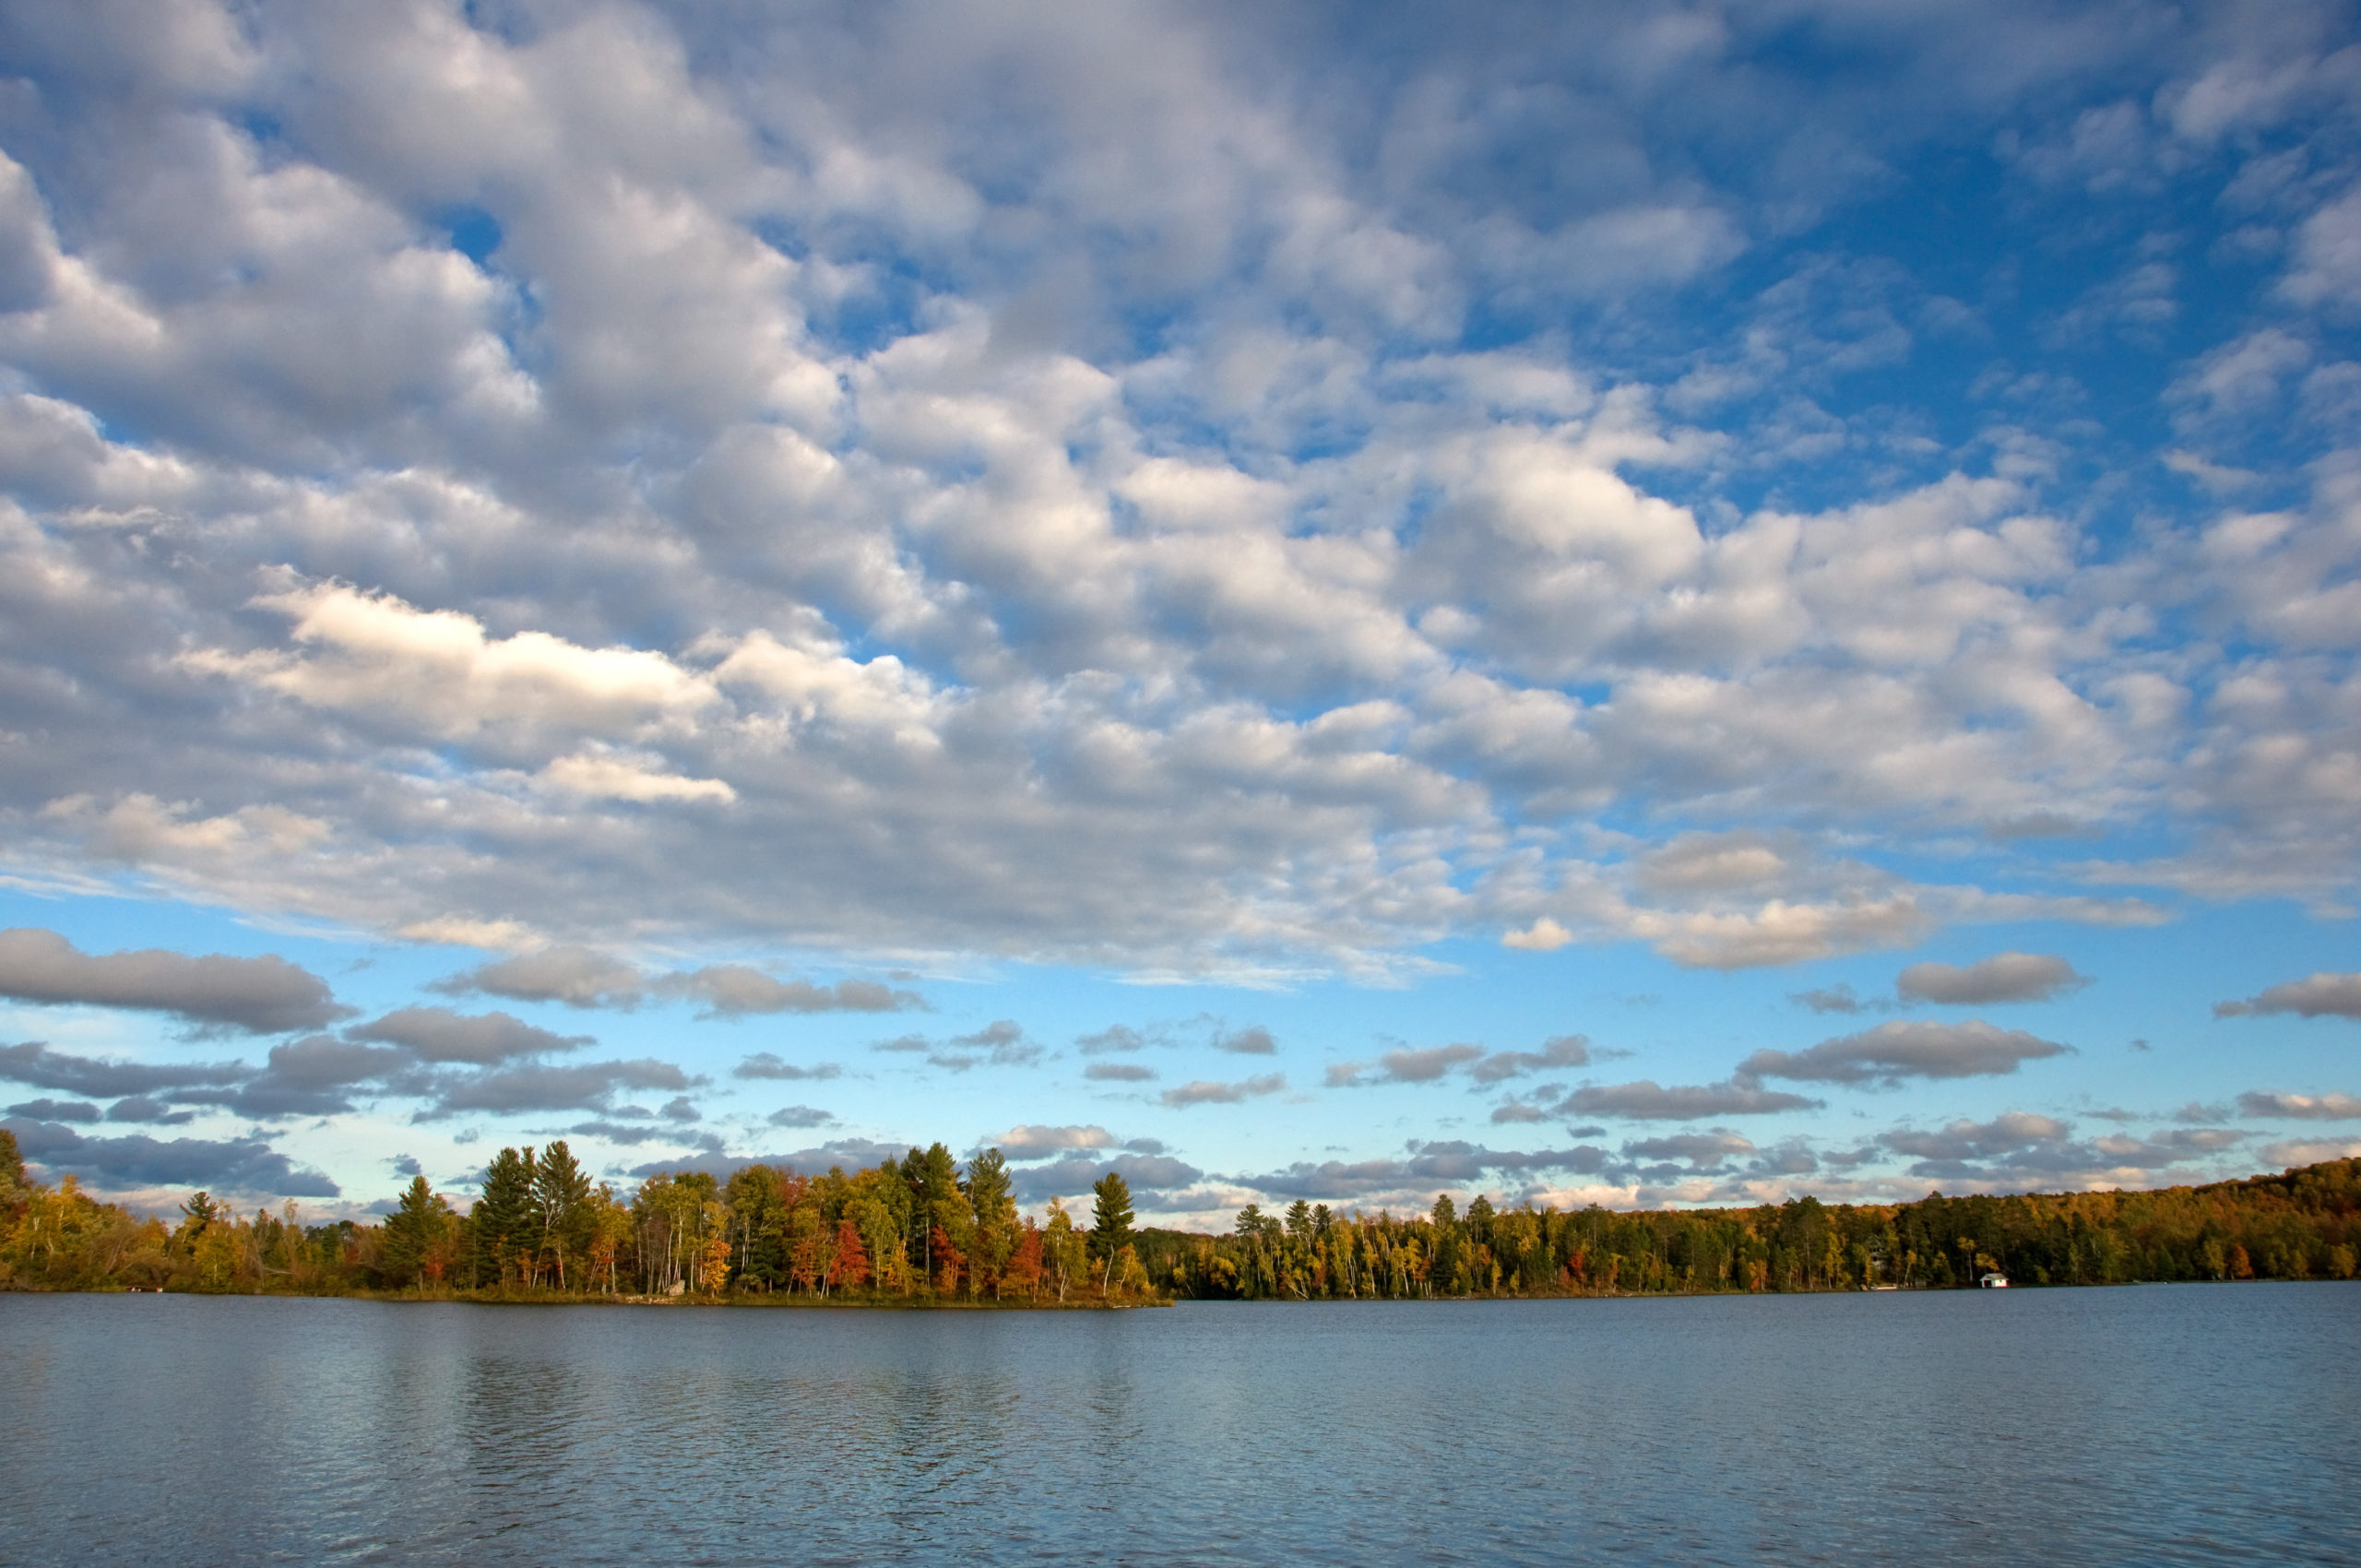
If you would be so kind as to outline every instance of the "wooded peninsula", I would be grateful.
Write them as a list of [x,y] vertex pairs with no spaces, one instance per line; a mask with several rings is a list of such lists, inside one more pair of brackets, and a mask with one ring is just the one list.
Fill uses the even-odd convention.
[[53,1187],[29,1182],[13,1135],[0,1128],[0,1289],[371,1296],[507,1301],[652,1301],[789,1305],[1106,1307],[1192,1299],[1365,1300],[1783,1292],[1964,1288],[1992,1273],[2032,1287],[2206,1280],[2354,1278],[2361,1269],[2361,1160],[2344,1159],[2234,1182],[2149,1191],[1928,1198],[1892,1205],[1825,1205],[1810,1197],[1748,1208],[1618,1211],[1437,1201],[1425,1215],[1340,1213],[1299,1199],[1281,1214],[1250,1205],[1222,1236],[1137,1227],[1125,1182],[1111,1171],[1095,1185],[1087,1220],[1052,1199],[1046,1221],[1017,1214],[1010,1170],[996,1148],[959,1164],[942,1143],[848,1175],[749,1164],[726,1178],[689,1170],[652,1176],[625,1196],[589,1178],[564,1143],[499,1152],[465,1215],[419,1176],[382,1221],[303,1224],[295,1205],[238,1216],[198,1191],[170,1222],[92,1198],[68,1175]]

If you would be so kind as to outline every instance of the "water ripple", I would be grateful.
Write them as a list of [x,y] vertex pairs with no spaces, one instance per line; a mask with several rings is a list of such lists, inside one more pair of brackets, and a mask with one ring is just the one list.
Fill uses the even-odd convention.
[[1603,1562],[1898,1564],[1962,1557],[2096,1564],[2361,1563],[2361,1380],[2354,1377],[2361,1286],[2251,1286],[1980,1294],[1511,1303],[1194,1305],[1150,1314],[1002,1314],[544,1310],[143,1297],[0,1297],[0,1562],[700,1563],[1532,1563]]

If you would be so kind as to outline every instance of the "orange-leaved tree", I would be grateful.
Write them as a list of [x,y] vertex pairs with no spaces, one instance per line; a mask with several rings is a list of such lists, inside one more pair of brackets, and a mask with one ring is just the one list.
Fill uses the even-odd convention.
[[868,1280],[870,1273],[869,1256],[857,1227],[849,1218],[839,1221],[835,1253],[828,1269],[829,1283],[845,1289],[857,1289]]

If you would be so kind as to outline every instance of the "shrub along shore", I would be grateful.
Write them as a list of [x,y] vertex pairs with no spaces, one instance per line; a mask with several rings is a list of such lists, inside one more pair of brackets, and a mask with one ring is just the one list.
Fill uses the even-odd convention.
[[723,1180],[697,1170],[658,1174],[623,1196],[584,1172],[565,1144],[500,1151],[465,1215],[420,1176],[381,1223],[304,1223],[295,1205],[238,1216],[198,1191],[167,1221],[91,1198],[68,1176],[54,1188],[28,1182],[14,1137],[0,1128],[0,1289],[293,1294],[515,1303],[1105,1309],[1187,1299],[1358,1300],[1778,1292],[1965,1287],[1994,1272],[2023,1287],[2187,1280],[2352,1278],[2361,1272],[2361,1160],[2341,1160],[2234,1182],[2149,1191],[1926,1198],[1904,1204],[1826,1206],[1812,1197],[1757,1207],[1624,1212],[1437,1201],[1426,1215],[1339,1214],[1299,1199],[1281,1215],[1249,1206],[1223,1236],[1137,1227],[1123,1178],[1111,1172],[1095,1185],[1087,1221],[1053,1199],[1045,1222],[1018,1215],[1005,1162],[995,1148],[959,1165],[942,1143],[848,1175],[750,1164]]

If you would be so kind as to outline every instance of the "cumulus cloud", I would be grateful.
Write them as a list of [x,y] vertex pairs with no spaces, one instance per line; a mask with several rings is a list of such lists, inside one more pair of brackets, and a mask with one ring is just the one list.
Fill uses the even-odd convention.
[[12,1119],[3,1123],[16,1137],[24,1158],[56,1173],[73,1173],[89,1186],[104,1191],[161,1187],[202,1187],[219,1193],[272,1197],[338,1197],[342,1191],[336,1182],[317,1170],[300,1169],[261,1138],[157,1140],[141,1134],[93,1138],[57,1123]]
[[1936,1132],[1898,1131],[1885,1134],[1880,1141],[1897,1152],[1926,1159],[1962,1160],[1989,1158],[2065,1139],[2070,1132],[2070,1124],[2053,1118],[2014,1111],[1982,1124],[1961,1119]]
[[130,1096],[117,1101],[107,1109],[107,1120],[118,1123],[171,1125],[184,1124],[194,1120],[194,1111],[175,1110],[163,1101],[148,1096]]
[[825,1063],[808,1065],[788,1063],[775,1053],[766,1051],[750,1054],[731,1070],[731,1075],[742,1079],[791,1081],[830,1079],[839,1076],[842,1069],[836,1064]]
[[785,1107],[772,1111],[765,1119],[766,1124],[779,1128],[806,1129],[833,1124],[837,1119],[833,1113],[815,1108],[801,1105]]
[[1403,1048],[1382,1053],[1373,1065],[1356,1062],[1334,1063],[1326,1068],[1325,1080],[1330,1087],[1349,1087],[1376,1083],[1412,1084],[1438,1082],[1465,1067],[1468,1079],[1486,1087],[1535,1072],[1584,1065],[1591,1060],[1588,1043],[1584,1037],[1570,1035],[1552,1038],[1537,1051],[1487,1051],[1465,1042],[1428,1048]]
[[253,1070],[239,1063],[218,1063],[202,1064],[139,1063],[78,1056],[59,1051],[40,1041],[0,1047],[0,1079],[26,1084],[35,1087],[101,1098],[146,1095],[159,1092],[233,1085],[248,1077]]
[[922,1008],[927,1004],[919,994],[871,980],[845,979],[827,985],[799,980],[783,980],[746,964],[720,964],[651,975],[627,963],[580,946],[555,946],[481,966],[430,987],[448,994],[488,993],[523,1001],[557,1002],[579,1008],[635,1008],[650,996],[697,1002],[703,1017],[739,1017],[757,1015],[843,1012],[882,1013]]
[[923,998],[912,992],[890,988],[879,982],[848,979],[825,986],[801,980],[783,981],[748,966],[727,963],[663,977],[654,983],[658,993],[694,998],[705,1004],[705,1016],[735,1017],[757,1014],[843,1012],[892,1012],[924,1007]]
[[2259,1118],[2310,1120],[2361,1120],[2361,1097],[2340,1093],[2313,1095],[2248,1092],[2238,1096],[2238,1108],[2244,1115]]
[[1615,1159],[1607,1150],[1592,1146],[1537,1151],[1497,1150],[1459,1139],[1411,1143],[1406,1157],[1352,1161],[1299,1162],[1282,1169],[1237,1178],[1241,1184],[1273,1196],[1330,1202],[1417,1202],[1421,1195],[1430,1200],[1437,1186],[1459,1186],[1482,1180],[1486,1175],[1518,1176],[1550,1173],[1595,1175],[1609,1170]]
[[61,934],[37,927],[0,931],[0,994],[36,1004],[99,1006],[167,1013],[204,1029],[271,1034],[324,1027],[353,1011],[337,1004],[327,984],[317,977],[275,955],[246,958],[217,955],[195,956],[157,949],[95,955],[83,953]]
[[1217,1050],[1238,1054],[1268,1055],[1275,1054],[1278,1047],[1271,1032],[1263,1026],[1251,1026],[1232,1031],[1218,1031],[1213,1043]]
[[2331,1160],[2361,1158],[2361,1140],[2287,1140],[2265,1146],[2256,1152],[2266,1168],[2294,1169]]
[[169,1093],[181,1103],[216,1105],[250,1117],[327,1116],[353,1110],[353,1094],[365,1088],[422,1090],[425,1080],[416,1073],[414,1053],[405,1049],[378,1047],[322,1034],[271,1047],[263,1069],[231,1088],[177,1088]]
[[2049,1000],[2091,982],[2062,957],[2005,951],[1964,968],[1930,961],[1908,967],[1897,977],[1896,992],[1904,1000],[1958,1005],[1975,1005]]
[[1732,1159],[1757,1152],[1757,1146],[1740,1134],[1725,1131],[1684,1134],[1631,1141],[1622,1145],[1619,1153],[1631,1159],[1685,1161],[1693,1171],[1725,1167]]
[[2361,1020],[2361,975],[2321,972],[2302,980],[2275,984],[2250,999],[2215,1003],[2213,1011],[2216,1016],[2292,1013],[2307,1017],[2336,1016]]
[[1135,1083],[1154,1081],[1159,1076],[1154,1069],[1134,1063],[1094,1063],[1086,1066],[1083,1076],[1087,1081]]
[[708,679],[678,667],[661,654],[623,647],[589,648],[538,630],[493,637],[477,618],[457,611],[420,609],[387,592],[368,592],[341,583],[305,583],[257,597],[255,605],[289,616],[295,652],[238,654],[204,650],[184,656],[192,668],[232,676],[314,707],[368,715],[438,741],[464,741],[494,727],[527,725],[564,734],[637,731],[718,702]]
[[694,1082],[678,1065],[653,1059],[645,1059],[561,1064],[532,1063],[445,1077],[437,1083],[432,1104],[412,1119],[423,1123],[471,1111],[499,1114],[567,1110],[609,1111],[613,1095],[622,1090],[684,1090]]
[[1980,1183],[2107,1185],[2144,1182],[2152,1174],[2214,1157],[2245,1142],[2248,1134],[2226,1128],[2175,1128],[2144,1138],[2123,1134],[2078,1140],[2070,1123],[2035,1113],[2012,1111],[1982,1124],[1963,1119],[1931,1132],[1901,1127],[1880,1136],[1880,1146],[1914,1159],[1907,1171],[1915,1177]]
[[429,989],[454,995],[481,992],[521,1001],[557,1002],[579,1008],[635,1006],[646,992],[646,980],[635,968],[581,946],[555,946],[490,963],[432,985]]
[[1037,1064],[1042,1058],[1043,1047],[1027,1038],[1022,1027],[1013,1020],[1002,1019],[966,1034],[955,1035],[939,1041],[917,1034],[874,1042],[870,1049],[880,1052],[925,1055],[929,1064],[942,1070],[957,1073],[969,1071],[979,1065],[1028,1066]]
[[1084,1193],[1110,1171],[1122,1176],[1133,1194],[1135,1203],[1153,1207],[1161,1206],[1166,1192],[1187,1187],[1205,1176],[1203,1170],[1177,1158],[1161,1154],[1126,1153],[1104,1159],[1076,1157],[1018,1166],[1012,1172],[1012,1193],[1020,1204],[1035,1204],[1051,1197]]
[[1741,1063],[1737,1074],[1741,1082],[1771,1077],[1814,1082],[1892,1087],[1913,1077],[1941,1079],[2014,1074],[2024,1062],[2071,1053],[2071,1047],[2047,1040],[2022,1030],[2004,1030],[1978,1020],[1954,1024],[1894,1019],[1857,1034],[1828,1039],[1801,1051],[1757,1051]]
[[1575,940],[1573,933],[1554,919],[1545,916],[1536,919],[1532,925],[1525,929],[1507,932],[1501,939],[1503,945],[1517,950],[1538,952],[1554,951],[1569,944]]
[[1021,1161],[1039,1159],[1068,1151],[1102,1149],[1113,1146],[1121,1140],[1099,1125],[1045,1125],[1017,1124],[999,1135],[982,1139],[979,1146],[997,1146],[1008,1159]]
[[1619,1085],[1577,1088],[1560,1108],[1560,1114],[1637,1120],[1693,1120],[1730,1115],[1762,1114],[1817,1108],[1822,1103],[1793,1093],[1769,1090],[1746,1082],[1667,1087],[1643,1079]]
[[1253,1076],[1236,1082],[1198,1080],[1163,1091],[1159,1098],[1166,1106],[1178,1110],[1209,1104],[1237,1104],[1282,1092],[1287,1088],[1287,1079],[1281,1073]]
[[6,1108],[8,1115],[41,1121],[85,1123],[95,1123],[102,1119],[101,1107],[87,1101],[68,1101],[42,1099],[12,1105]]
[[369,1023],[346,1029],[349,1039],[387,1042],[405,1047],[422,1061],[490,1066],[521,1056],[573,1051],[595,1043],[590,1036],[561,1036],[499,1011],[478,1016],[463,1015],[440,1006],[414,1006],[397,1010]]
[[1462,1043],[1429,1048],[1403,1048],[1382,1053],[1375,1065],[1376,1078],[1363,1077],[1370,1070],[1366,1064],[1356,1063],[1332,1063],[1326,1070],[1326,1084],[1332,1087],[1358,1087],[1370,1081],[1402,1084],[1436,1082],[1453,1069],[1485,1055],[1480,1047]]
[[1833,986],[1789,993],[1790,1001],[1817,1014],[1855,1015],[1880,1005],[1877,1001],[1861,999],[1849,984],[1840,982]]
[[1552,1037],[1536,1051],[1500,1051],[1483,1057],[1469,1067],[1469,1076],[1477,1083],[1489,1085],[1534,1073],[1587,1065],[1592,1058],[1587,1039],[1577,1034]]

